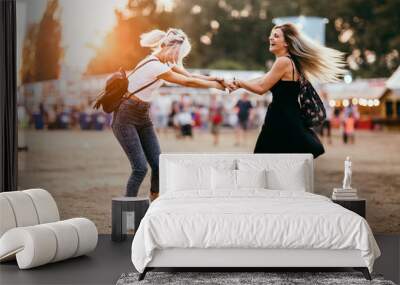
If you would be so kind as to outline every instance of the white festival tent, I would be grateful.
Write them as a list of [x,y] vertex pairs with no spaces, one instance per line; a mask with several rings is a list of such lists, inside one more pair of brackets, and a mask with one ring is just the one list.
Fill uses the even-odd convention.
[[392,90],[395,95],[399,97],[400,97],[400,65],[397,69],[387,81],[386,84],[387,89]]
[[332,102],[331,105],[334,105],[335,101],[348,102],[352,100],[353,103],[357,102],[359,104],[365,106],[378,106],[380,103],[380,99],[384,93],[386,89],[386,78],[379,78],[377,79],[358,79],[350,83],[341,82],[339,83],[332,83],[326,84],[322,87],[326,92],[330,101]]

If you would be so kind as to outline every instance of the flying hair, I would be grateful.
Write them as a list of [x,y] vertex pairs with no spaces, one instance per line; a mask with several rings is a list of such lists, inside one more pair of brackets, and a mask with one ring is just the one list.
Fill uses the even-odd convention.
[[288,46],[288,51],[296,64],[297,69],[308,79],[318,81],[322,83],[325,82],[339,82],[347,72],[345,68],[346,64],[344,58],[344,53],[334,49],[326,47],[313,40],[300,32],[295,25],[289,23],[276,26],[272,29],[280,29],[283,33],[286,42]]

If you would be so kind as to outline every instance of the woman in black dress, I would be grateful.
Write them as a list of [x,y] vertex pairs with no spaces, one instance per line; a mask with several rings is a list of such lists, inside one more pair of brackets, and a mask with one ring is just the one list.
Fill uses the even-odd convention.
[[306,127],[302,121],[298,98],[300,90],[300,73],[308,79],[315,79],[321,82],[337,81],[345,72],[344,68],[343,54],[336,50],[324,47],[307,38],[299,32],[293,24],[286,24],[274,27],[269,38],[269,50],[277,57],[270,71],[263,76],[253,80],[235,80],[231,83],[225,83],[230,90],[244,88],[256,94],[263,95],[268,91],[272,92],[273,100],[268,109],[263,126],[253,153],[311,153],[315,158],[324,153],[324,148],[317,136],[312,129]]

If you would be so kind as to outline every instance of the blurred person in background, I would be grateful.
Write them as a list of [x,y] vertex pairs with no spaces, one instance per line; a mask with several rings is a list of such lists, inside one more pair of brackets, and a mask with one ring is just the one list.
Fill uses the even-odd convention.
[[201,106],[196,104],[193,109],[193,114],[192,112],[193,120],[193,126],[196,128],[202,128],[202,121],[201,110]]
[[211,132],[213,136],[213,142],[214,146],[217,146],[219,144],[219,140],[220,128],[223,121],[223,106],[218,106],[218,107],[210,109],[210,116],[211,128]]
[[350,144],[354,144],[355,140],[355,128],[356,120],[354,115],[353,112],[349,112],[348,115],[344,117],[343,124],[343,129],[342,127],[343,133],[343,140],[344,144],[347,144],[349,142]]
[[241,97],[236,104],[235,107],[238,119],[238,123],[236,129],[236,139],[235,146],[240,146],[242,141],[245,146],[246,142],[246,134],[249,126],[249,122],[251,111],[253,107],[250,101],[249,100],[249,94],[245,91],[241,96]]
[[78,127],[79,123],[79,106],[75,105],[71,107],[71,111],[70,116],[71,120],[70,125],[71,129],[76,129]]
[[201,105],[199,106],[200,110],[201,124],[201,129],[203,130],[207,130],[208,128],[209,122],[208,124],[209,114],[209,110],[206,105]]
[[70,110],[68,106],[67,106],[63,103],[62,102],[59,106],[57,117],[57,123],[58,129],[62,129],[64,130],[69,129],[70,125]]
[[320,92],[321,99],[325,108],[326,112],[326,117],[324,121],[321,125],[318,130],[321,137],[324,138],[325,136],[325,129],[326,131],[327,143],[332,145],[331,132],[331,121],[333,118],[334,112],[334,108],[330,106],[327,92],[323,89]]
[[45,103],[41,102],[39,104],[34,106],[32,110],[31,117],[32,115],[32,121],[36,130],[40,130],[44,129],[45,125],[46,119],[47,114],[45,110],[44,104]]
[[47,127],[50,131],[51,130],[57,129],[57,118],[58,108],[57,104],[53,104],[55,105],[49,106],[47,113],[48,114],[47,118]]
[[189,106],[185,106],[181,109],[183,110],[177,114],[176,119],[176,123],[179,127],[180,131],[180,138],[184,138],[188,137],[193,138],[193,133],[192,129],[194,122],[193,123],[192,113],[190,112],[190,108]]
[[180,132],[179,127],[176,123],[176,117],[178,113],[179,115],[180,109],[181,107],[179,102],[177,101],[173,101],[172,103],[170,112],[168,118],[168,126],[172,128],[174,132],[176,138],[179,138]]
[[92,129],[95,130],[100,131],[104,129],[106,125],[106,117],[104,112],[93,112],[91,118],[92,116]]
[[151,107],[153,114],[153,115],[155,122],[156,131],[159,133],[164,132],[165,134],[167,133],[168,121],[169,112],[171,108],[172,102],[171,98],[167,95],[162,93],[160,93],[158,97],[153,102]]
[[[81,130],[86,130],[90,129],[90,124],[91,120],[89,112],[88,107],[89,106],[84,103],[81,103],[79,107],[79,125]],[[91,112],[91,107],[90,110]]]
[[356,121],[359,120],[360,116],[357,105],[352,104],[352,101],[350,101],[348,106],[344,108],[344,117],[348,117],[351,113],[352,115]]

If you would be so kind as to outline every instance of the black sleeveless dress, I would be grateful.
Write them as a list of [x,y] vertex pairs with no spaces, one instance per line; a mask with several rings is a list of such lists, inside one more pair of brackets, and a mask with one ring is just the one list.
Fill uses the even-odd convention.
[[301,118],[301,113],[298,101],[298,96],[300,89],[300,81],[287,81],[279,80],[271,89],[273,100],[268,109],[262,129],[255,146],[254,153],[311,153],[315,158],[324,153],[325,151],[323,146],[319,139],[313,130],[306,127]]

